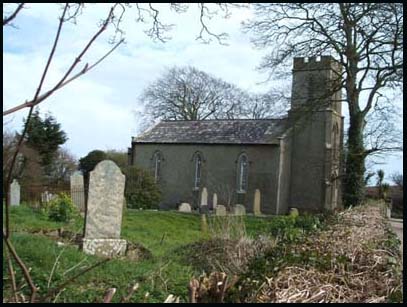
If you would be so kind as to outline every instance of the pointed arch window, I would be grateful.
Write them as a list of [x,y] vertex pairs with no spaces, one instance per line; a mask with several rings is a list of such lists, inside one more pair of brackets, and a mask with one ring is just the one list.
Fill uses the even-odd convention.
[[243,193],[247,192],[248,182],[248,159],[246,154],[244,153],[243,153],[239,156],[237,168],[238,166],[237,172],[238,176],[237,181],[238,192]]
[[195,155],[194,163],[195,165],[195,169],[194,184],[194,188],[199,188],[201,180],[202,159],[201,155],[199,153]]
[[161,153],[158,151],[157,150],[154,154],[153,159],[154,174],[155,182],[156,183],[158,182],[160,177],[160,173],[162,157]]

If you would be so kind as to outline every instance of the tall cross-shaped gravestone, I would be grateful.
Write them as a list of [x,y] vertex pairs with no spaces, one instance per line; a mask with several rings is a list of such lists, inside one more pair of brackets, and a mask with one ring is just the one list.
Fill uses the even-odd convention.
[[90,174],[88,203],[85,230],[85,234],[83,242],[83,252],[108,257],[117,255],[121,255],[125,253],[127,244],[125,240],[120,239],[124,193],[125,181],[125,177],[117,166],[113,161],[105,160],[100,162]]

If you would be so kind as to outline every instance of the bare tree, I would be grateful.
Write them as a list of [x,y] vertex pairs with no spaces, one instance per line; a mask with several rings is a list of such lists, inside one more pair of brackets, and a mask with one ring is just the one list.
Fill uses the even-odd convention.
[[276,89],[272,89],[265,93],[255,94],[251,94],[247,102],[244,106],[245,111],[245,117],[252,119],[278,118],[286,115],[289,104],[289,98],[281,91]]
[[[343,68],[343,72],[337,76],[341,86],[345,89],[346,99],[350,117],[350,124],[348,130],[344,184],[344,201],[346,205],[360,204],[363,198],[365,159],[372,151],[366,150],[363,138],[363,134],[368,113],[384,107],[387,102],[383,90],[399,88],[403,80],[403,3],[284,3],[266,4],[254,4],[255,17],[244,25],[245,30],[253,34],[253,41],[255,45],[262,48],[271,47],[271,53],[264,58],[261,64],[262,69],[269,70],[271,74],[284,70],[295,56],[316,56],[329,53],[335,56]],[[395,150],[393,146],[388,150]]]
[[152,119],[173,120],[199,120],[225,118],[230,119],[243,114],[243,103],[248,100],[248,95],[235,86],[210,75],[193,67],[174,67],[167,70],[164,75],[149,85],[143,92],[140,98],[140,102],[145,104],[145,109],[144,114]]
[[403,188],[403,174],[398,172],[396,172],[392,174],[391,173],[390,177],[393,182],[402,190]]
[[77,161],[67,148],[59,148],[57,151],[50,168],[50,182],[57,184],[64,183],[68,183],[70,179],[70,175],[77,169]]

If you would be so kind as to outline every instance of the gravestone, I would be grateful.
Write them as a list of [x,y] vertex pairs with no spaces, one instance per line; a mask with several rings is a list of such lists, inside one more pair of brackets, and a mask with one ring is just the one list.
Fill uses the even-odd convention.
[[232,208],[233,215],[238,216],[246,215],[246,210],[244,206],[240,204],[235,204],[237,205],[233,206],[233,210]]
[[215,209],[215,214],[218,216],[226,216],[227,212],[226,211],[226,207],[222,205],[217,205]]
[[15,206],[19,206],[20,202],[20,186],[16,179],[14,179],[10,186],[10,205]]
[[259,189],[257,189],[255,190],[254,201],[253,208],[253,212],[255,216],[261,215],[261,209],[260,211],[261,201],[261,194]]
[[207,206],[208,204],[208,200],[207,202],[208,195],[206,187],[204,187],[201,194],[201,199],[200,206]]
[[80,211],[84,211],[85,209],[85,204],[84,185],[84,181],[83,176],[80,171],[75,171],[70,177],[70,189],[72,202],[75,204]]
[[191,212],[191,207],[189,203],[181,203],[181,205],[179,207],[178,211],[183,212]]
[[215,192],[213,195],[213,210],[215,210],[217,205],[217,195]]
[[45,192],[41,193],[41,201],[44,203],[49,202],[57,196],[47,191],[43,191]]
[[100,161],[90,174],[89,189],[85,230],[85,236],[83,242],[83,251],[88,254],[110,257],[124,254],[126,250],[127,242],[120,239],[125,181],[125,177],[121,172],[119,167],[112,161],[108,160]]
[[208,211],[208,195],[206,187],[204,187],[201,194],[201,198],[200,207],[199,209],[200,213],[207,213]]

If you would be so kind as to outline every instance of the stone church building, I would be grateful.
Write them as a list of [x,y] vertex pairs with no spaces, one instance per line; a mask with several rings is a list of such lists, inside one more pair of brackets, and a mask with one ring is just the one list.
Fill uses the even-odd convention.
[[339,178],[341,167],[341,150],[343,143],[343,118],[341,114],[341,92],[335,88],[338,83],[336,77],[342,72],[339,63],[329,56],[294,59],[291,108],[286,117],[281,119],[253,119],[186,121],[163,121],[140,135],[132,138],[132,146],[129,150],[129,163],[150,171],[163,192],[161,208],[176,208],[181,202],[187,202],[197,209],[203,188],[207,189],[209,209],[211,208],[213,194],[217,193],[217,204],[228,205],[241,204],[245,206],[247,212],[253,212],[253,202],[256,189],[260,190],[261,212],[267,214],[286,214],[291,207],[298,208],[300,212],[309,211],[318,212],[335,209],[341,205],[341,187]]

